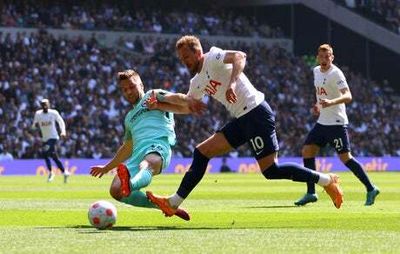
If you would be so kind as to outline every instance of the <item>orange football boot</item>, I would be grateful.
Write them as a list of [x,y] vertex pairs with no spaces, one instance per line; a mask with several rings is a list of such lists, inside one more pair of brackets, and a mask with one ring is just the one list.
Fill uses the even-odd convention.
[[164,216],[170,217],[176,214],[177,210],[177,209],[172,207],[169,203],[168,198],[160,196],[155,195],[150,191],[146,191],[146,194],[149,200],[154,204],[159,207],[161,211],[166,215]]
[[181,208],[178,208],[176,211],[175,216],[177,216],[182,219],[188,221],[190,220],[190,216],[188,212],[185,210]]
[[131,192],[130,181],[130,175],[128,170],[126,166],[122,163],[118,165],[117,170],[117,174],[120,180],[121,184],[120,190],[123,197],[127,197],[129,196]]
[[329,175],[331,179],[331,183],[328,185],[323,187],[332,200],[336,208],[339,209],[341,206],[343,202],[343,192],[340,187],[339,184],[339,178],[337,175],[333,174],[329,174]]

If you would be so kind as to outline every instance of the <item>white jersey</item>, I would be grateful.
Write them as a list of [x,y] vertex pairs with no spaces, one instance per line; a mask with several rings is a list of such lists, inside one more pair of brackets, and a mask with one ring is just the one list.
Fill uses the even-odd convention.
[[59,137],[56,126],[56,122],[58,123],[61,131],[61,134],[65,136],[66,132],[65,124],[62,118],[57,110],[52,109],[48,109],[48,113],[45,113],[41,110],[36,111],[34,118],[33,125],[35,127],[37,122],[39,124],[42,135],[42,141],[45,142],[50,139],[59,139]]
[[329,70],[325,72],[321,72],[321,68],[318,66],[313,69],[314,79],[314,84],[316,91],[317,104],[320,110],[320,114],[317,122],[323,125],[343,125],[348,124],[348,118],[346,112],[346,108],[344,103],[339,104],[323,108],[321,106],[318,102],[322,99],[333,99],[339,97],[341,94],[340,90],[344,88],[349,88],[345,77],[342,71],[336,66],[332,64]]
[[226,52],[226,51],[216,47],[212,47],[209,52],[205,54],[203,63],[202,70],[193,77],[190,82],[190,86],[188,94],[196,99],[200,99],[206,94],[214,98],[223,104],[232,115],[237,118],[244,115],[264,101],[264,94],[259,91],[253,86],[244,73],[241,73],[236,83],[236,87],[235,92],[237,96],[237,103],[229,103],[226,99],[226,90],[231,77],[232,69],[232,64],[226,64],[223,62]]

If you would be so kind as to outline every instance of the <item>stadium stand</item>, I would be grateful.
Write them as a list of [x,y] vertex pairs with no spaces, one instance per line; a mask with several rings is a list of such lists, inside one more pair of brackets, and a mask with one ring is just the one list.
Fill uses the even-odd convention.
[[380,24],[395,33],[400,34],[400,2],[396,0],[375,1],[369,0],[335,0],[335,1],[364,16],[367,17],[375,22]]
[[242,13],[238,13],[237,9],[225,9],[221,10],[216,8],[209,9],[202,11],[200,7],[194,11],[185,11],[186,5],[182,5],[180,9],[168,9],[155,8],[132,6],[132,8],[127,8],[133,1],[129,1],[109,2],[105,1],[100,2],[96,1],[77,2],[71,5],[70,2],[60,1],[52,1],[50,2],[42,1],[40,5],[36,5],[38,1],[22,1],[18,2],[12,1],[6,1],[2,9],[1,18],[1,25],[8,27],[61,28],[66,29],[132,31],[154,33],[191,33],[201,35],[213,35],[246,36],[276,38],[283,36],[283,32],[279,27],[273,28],[262,22],[259,22],[253,15]]

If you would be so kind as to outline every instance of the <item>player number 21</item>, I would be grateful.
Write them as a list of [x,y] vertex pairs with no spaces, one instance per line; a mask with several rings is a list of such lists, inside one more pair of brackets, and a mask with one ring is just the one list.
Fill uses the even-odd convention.
[[343,142],[341,138],[337,138],[339,139],[335,139],[333,140],[335,144],[335,148],[339,149],[343,147]]

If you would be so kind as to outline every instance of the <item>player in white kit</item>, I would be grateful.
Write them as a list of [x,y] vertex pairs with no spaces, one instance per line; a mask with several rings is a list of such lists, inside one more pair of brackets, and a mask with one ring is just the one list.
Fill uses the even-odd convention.
[[[43,143],[42,152],[42,156],[44,157],[49,173],[48,180],[49,182],[53,181],[56,173],[52,172],[50,158],[52,158],[56,164],[59,169],[63,172],[64,178],[64,183],[66,183],[70,173],[65,169],[56,152],[56,144],[60,137],[66,137],[66,130],[65,123],[58,111],[54,109],[50,109],[50,104],[48,99],[44,99],[40,101],[41,109],[36,111],[33,122],[32,128],[34,129],[39,126]],[[56,125],[56,123],[58,124],[61,132],[59,137]]]
[[[193,159],[190,169],[186,172],[177,192],[168,198],[154,195],[150,192],[147,193],[150,200],[159,206],[167,216],[172,216],[183,201],[200,181],[205,173],[208,162],[211,158],[222,155],[246,143],[250,145],[254,156],[265,178],[270,179],[289,179],[295,181],[316,183],[324,187],[336,207],[340,209],[343,199],[343,195],[338,183],[338,177],[334,175],[323,174],[306,168],[298,164],[292,163],[286,163],[278,164],[277,156],[279,148],[275,128],[275,117],[269,105],[264,99],[264,95],[254,87],[243,72],[246,61],[246,54],[242,52],[225,50],[213,46],[208,53],[203,54],[202,48],[199,39],[194,36],[183,36],[176,44],[177,53],[181,61],[191,72],[195,76],[191,79],[188,94],[182,99],[182,103],[187,103],[193,112],[197,112],[197,103],[205,94],[221,102],[235,118],[210,137],[198,145],[193,153]],[[160,103],[156,106],[162,108],[162,101],[170,102],[165,98],[157,98]]]
[[[345,77],[342,71],[332,63],[334,58],[332,46],[323,43],[318,49],[317,61],[320,65],[314,68],[313,72],[314,76],[314,84],[316,91],[316,97],[317,101],[312,110],[314,114],[319,116],[316,124],[307,137],[302,152],[305,167],[316,170],[315,157],[318,153],[321,147],[329,143],[337,152],[341,160],[365,186],[367,191],[367,195],[365,203],[368,206],[373,204],[377,195],[379,194],[379,189],[372,184],[362,166],[350,153],[350,143],[347,130],[348,120],[345,104],[352,100],[352,96]],[[294,203],[297,205],[304,205],[311,202],[315,202],[319,199],[315,192],[315,187],[313,183],[307,183],[307,193],[301,198]]]

